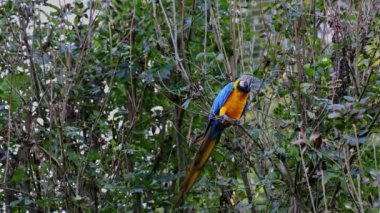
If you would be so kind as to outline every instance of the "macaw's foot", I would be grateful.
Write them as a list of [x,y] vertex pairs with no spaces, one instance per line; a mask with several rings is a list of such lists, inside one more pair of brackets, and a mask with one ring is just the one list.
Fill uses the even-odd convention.
[[229,123],[231,125],[240,125],[241,123],[240,119],[233,119],[226,115],[223,115],[223,118],[224,122]]

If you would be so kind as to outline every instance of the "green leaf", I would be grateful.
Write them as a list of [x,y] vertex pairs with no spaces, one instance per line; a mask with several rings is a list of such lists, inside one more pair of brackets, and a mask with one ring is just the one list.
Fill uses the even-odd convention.
[[256,128],[252,128],[250,132],[250,136],[251,135],[253,139],[257,140],[259,137],[260,133],[260,129]]
[[315,74],[315,69],[310,66],[312,65],[308,64],[305,64],[303,67],[303,68],[305,72],[308,76],[313,77]]
[[310,119],[314,119],[316,116],[314,112],[308,111],[307,110],[307,114]]
[[355,100],[353,97],[349,96],[344,96],[344,99],[349,102],[354,102]]
[[327,184],[328,183],[333,179],[338,178],[339,180],[340,176],[340,173],[326,170],[324,172],[324,179],[323,184]]
[[347,141],[350,145],[364,144],[363,143],[369,140],[368,139],[367,137],[356,137],[349,135],[345,135],[343,136]]
[[30,205],[30,204],[34,203],[34,201],[29,199],[30,198],[25,198],[24,201],[25,206],[26,205]]
[[345,108],[345,106],[341,104],[332,104],[328,106],[328,110],[335,111],[343,111]]
[[305,94],[310,94],[310,91],[313,86],[313,84],[309,83],[301,83],[301,91]]
[[15,207],[19,205],[23,200],[21,199],[17,200],[15,200],[11,202],[10,202],[9,206],[10,204],[10,207]]
[[89,152],[87,158],[88,156],[88,161],[93,161],[97,160],[101,158],[101,154],[99,150],[94,150],[96,149],[92,150]]
[[5,100],[12,105],[12,110],[16,109],[20,106],[21,102],[20,91],[24,91],[26,89],[26,85],[28,85],[28,78],[23,74],[17,74],[13,76],[12,75],[8,75],[4,78],[0,80],[0,98]]
[[11,181],[17,183],[22,181],[25,177],[25,167],[21,167],[23,166],[20,167],[13,171],[11,179]]
[[160,78],[164,79],[168,79],[169,78],[172,71],[174,67],[174,65],[170,64],[168,64],[166,65],[158,71],[158,73],[160,77]]
[[331,119],[342,118],[342,114],[338,112],[333,112],[328,114],[328,118]]
[[183,109],[187,109],[189,106],[189,104],[191,100],[191,99],[192,98],[188,99],[182,104]]

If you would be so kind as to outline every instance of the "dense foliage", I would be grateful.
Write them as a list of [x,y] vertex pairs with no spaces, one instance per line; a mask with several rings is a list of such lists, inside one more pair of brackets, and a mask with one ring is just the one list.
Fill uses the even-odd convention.
[[205,130],[208,113],[214,97],[225,84],[245,73],[255,75],[258,85],[251,95],[251,107],[243,119],[242,128],[234,126],[227,129],[198,181],[180,208],[185,211],[195,210],[218,211],[282,211],[307,212],[336,211],[361,212],[380,207],[379,131],[380,99],[380,3],[370,0],[356,1],[277,0],[273,1],[225,0],[104,0],[74,1],[65,4],[61,1],[6,0],[0,3],[0,202],[4,211],[56,211],[79,212],[95,211],[114,212],[129,210],[140,212],[148,210],[167,211],[172,208],[170,200],[178,191],[181,179],[197,149],[196,142]]

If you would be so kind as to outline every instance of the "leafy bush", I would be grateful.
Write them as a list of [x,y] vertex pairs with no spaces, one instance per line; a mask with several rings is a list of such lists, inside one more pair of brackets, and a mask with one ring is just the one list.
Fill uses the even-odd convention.
[[223,85],[238,78],[243,72],[257,76],[257,86],[251,95],[252,106],[246,114],[242,128],[235,126],[227,129],[199,179],[179,210],[231,211],[342,211],[363,212],[380,206],[379,135],[380,50],[380,5],[374,1],[305,1],[283,0],[254,2],[248,1],[168,1],[152,0],[74,1],[66,4],[47,1],[20,0],[0,2],[0,73],[0,198],[4,211],[60,211],[75,212],[94,211],[115,212],[128,210],[141,211],[152,210],[165,212],[173,209],[170,200],[178,191],[181,179],[198,147],[192,144],[205,130],[209,110],[214,98]]

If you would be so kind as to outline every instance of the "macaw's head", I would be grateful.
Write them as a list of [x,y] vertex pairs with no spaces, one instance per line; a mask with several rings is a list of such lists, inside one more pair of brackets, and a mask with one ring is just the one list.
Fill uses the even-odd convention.
[[251,85],[253,78],[252,76],[244,74],[244,76],[243,74],[239,80],[238,88],[240,91],[248,93],[250,90],[251,89]]

